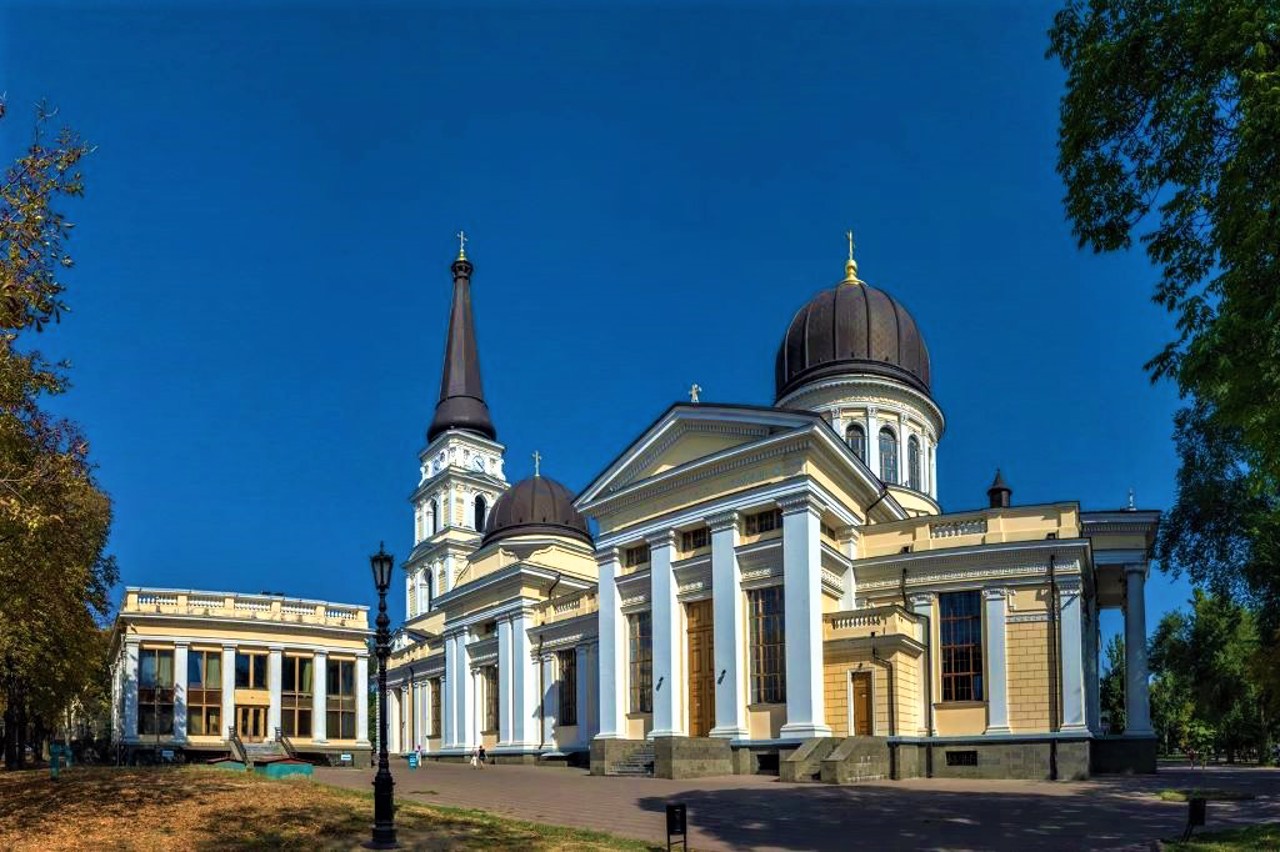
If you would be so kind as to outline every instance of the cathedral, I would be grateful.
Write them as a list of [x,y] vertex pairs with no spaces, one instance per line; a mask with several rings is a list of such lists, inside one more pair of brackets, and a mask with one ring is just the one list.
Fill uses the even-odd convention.
[[[463,249],[452,265],[453,287],[439,400],[427,433],[413,496],[414,546],[405,563],[406,619],[396,634],[388,681],[389,749],[427,759],[468,760],[482,746],[493,761],[587,765],[593,774],[681,778],[739,773],[775,773],[785,780],[837,783],[928,776],[1075,779],[1106,771],[1154,771],[1156,748],[1149,715],[1144,589],[1159,512],[1132,508],[1085,512],[1077,502],[1019,505],[1000,471],[977,508],[943,513],[937,484],[946,418],[932,391],[930,357],[921,328],[899,300],[860,279],[851,243],[843,278],[802,304],[782,332],[775,359],[775,399],[771,405],[700,403],[697,395],[662,412],[577,494],[538,471],[513,486],[504,475],[504,452],[482,388],[471,288],[473,265]],[[1126,639],[1126,729],[1112,733],[1099,708],[1099,613],[1107,607],[1123,611]]]

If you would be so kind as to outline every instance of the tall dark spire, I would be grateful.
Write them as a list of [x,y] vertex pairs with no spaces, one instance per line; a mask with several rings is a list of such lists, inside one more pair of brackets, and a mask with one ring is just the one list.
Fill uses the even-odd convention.
[[[479,358],[471,304],[470,281],[473,267],[465,254],[465,242],[462,242],[458,257],[452,265],[453,281],[453,294],[444,359],[439,401],[427,434],[428,443],[450,428],[472,432],[496,440],[496,432],[483,394]],[[460,240],[466,239],[459,233]]]

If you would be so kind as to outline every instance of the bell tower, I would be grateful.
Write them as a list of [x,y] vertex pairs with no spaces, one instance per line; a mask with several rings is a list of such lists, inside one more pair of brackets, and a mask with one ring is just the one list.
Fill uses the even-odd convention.
[[465,254],[466,235],[459,232],[459,253],[452,265],[453,288],[439,397],[426,437],[427,445],[419,454],[419,482],[411,498],[414,509],[414,546],[406,563],[406,618],[409,623],[431,610],[437,597],[451,589],[464,559],[479,546],[488,514],[499,496],[508,488],[504,471],[504,446],[496,441],[497,436],[483,392],[471,297],[471,276],[475,268]]

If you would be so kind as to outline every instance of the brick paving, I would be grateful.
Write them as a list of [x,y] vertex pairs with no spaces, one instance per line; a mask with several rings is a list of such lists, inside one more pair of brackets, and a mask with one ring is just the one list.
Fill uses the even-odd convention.
[[[1254,793],[1256,800],[1209,804],[1209,828],[1280,819],[1280,770],[1213,767],[1206,770],[1164,769],[1157,776],[1106,776],[1086,782],[1060,783],[1016,781],[917,779],[839,787],[817,784],[786,784],[765,776],[733,776],[680,781],[643,778],[595,778],[578,769],[520,766],[490,766],[480,770],[465,765],[428,763],[414,771],[398,760],[393,766],[398,797],[450,806],[473,808],[533,821],[594,829],[665,845],[664,805],[675,800],[688,805],[691,850],[922,850],[1151,849],[1153,840],[1179,836],[1185,821],[1186,804],[1160,802],[1152,793],[1165,788],[1208,787]],[[316,781],[352,788],[369,790],[373,774],[365,770],[317,768]]]

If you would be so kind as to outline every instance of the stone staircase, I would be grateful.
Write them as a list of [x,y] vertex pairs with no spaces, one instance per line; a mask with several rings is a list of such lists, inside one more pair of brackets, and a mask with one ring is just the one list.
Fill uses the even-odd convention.
[[623,758],[614,763],[607,775],[630,777],[652,777],[654,773],[655,751],[653,742],[647,741],[633,750]]
[[244,743],[244,749],[248,764],[252,766],[259,763],[264,763],[282,759],[289,756],[281,743],[274,741],[267,742],[252,742]]

